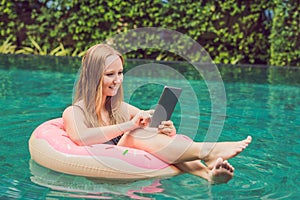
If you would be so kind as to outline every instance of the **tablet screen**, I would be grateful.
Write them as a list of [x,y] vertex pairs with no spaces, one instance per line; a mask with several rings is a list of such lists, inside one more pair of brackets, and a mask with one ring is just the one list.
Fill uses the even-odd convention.
[[170,119],[182,90],[181,88],[171,87],[169,86],[165,86],[154,112],[154,113],[151,119],[150,127],[158,127],[162,121],[166,121]]

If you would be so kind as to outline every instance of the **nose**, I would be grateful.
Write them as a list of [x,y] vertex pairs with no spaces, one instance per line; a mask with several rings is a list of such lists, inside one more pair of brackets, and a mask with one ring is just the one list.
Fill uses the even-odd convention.
[[114,80],[114,83],[117,84],[118,84],[122,83],[123,79],[123,76],[117,75]]

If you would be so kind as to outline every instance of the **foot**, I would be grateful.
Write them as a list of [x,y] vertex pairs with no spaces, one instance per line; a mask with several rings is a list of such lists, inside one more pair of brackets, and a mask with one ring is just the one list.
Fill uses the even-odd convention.
[[233,178],[234,168],[225,160],[224,162],[222,158],[218,158],[215,163],[214,167],[213,168],[209,173],[209,179],[208,181],[213,184],[217,184],[226,183]]
[[203,144],[203,153],[204,151],[203,161],[205,162],[209,169],[213,169],[214,165],[216,162],[218,158],[222,158],[223,160],[227,160],[237,155],[241,152],[250,144],[252,140],[252,136],[249,136],[244,140],[236,142],[225,142],[211,143],[207,143]]

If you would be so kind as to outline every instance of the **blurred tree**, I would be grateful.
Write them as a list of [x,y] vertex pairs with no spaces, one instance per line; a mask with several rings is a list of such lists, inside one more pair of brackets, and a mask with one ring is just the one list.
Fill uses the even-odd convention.
[[300,66],[300,0],[287,0],[289,1],[274,0],[275,4],[274,12],[274,16],[272,30],[270,37],[271,45],[271,57],[270,64],[280,66]]
[[[16,1],[2,0],[0,6],[0,44],[11,38],[11,42],[15,43],[17,51],[23,47],[33,47],[32,40],[48,53],[59,46],[70,49],[70,56],[85,50],[93,44],[101,42],[117,33],[126,32],[131,29],[145,27],[161,27],[178,31],[192,38],[205,48],[216,63],[235,64],[249,63],[254,64],[293,65],[300,66],[299,59],[300,34],[299,19],[299,0],[257,0],[249,1],[239,0],[213,1],[203,0],[199,1],[187,0],[148,0],[144,1],[132,0],[127,1],[115,0],[108,1],[102,0],[91,0],[87,1],[73,0],[22,0]],[[129,57],[171,60],[183,59],[169,52],[162,52],[158,49],[148,50],[140,49],[131,53]]]

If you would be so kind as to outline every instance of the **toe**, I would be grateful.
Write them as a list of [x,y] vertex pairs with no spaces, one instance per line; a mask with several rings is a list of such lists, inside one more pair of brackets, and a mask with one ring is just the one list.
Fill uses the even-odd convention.
[[223,159],[222,158],[218,158],[215,165],[215,168],[218,169],[221,167],[222,167],[223,161]]

